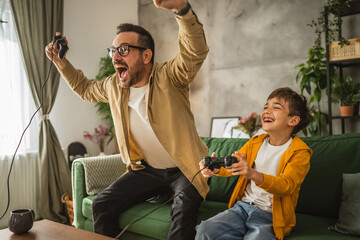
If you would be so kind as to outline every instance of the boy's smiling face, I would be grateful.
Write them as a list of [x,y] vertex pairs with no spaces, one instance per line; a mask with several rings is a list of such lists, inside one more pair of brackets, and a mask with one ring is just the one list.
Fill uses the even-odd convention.
[[292,131],[293,127],[297,125],[300,119],[298,116],[289,116],[290,111],[289,108],[289,103],[282,98],[275,97],[268,100],[264,107],[264,108],[261,114],[261,118],[262,126],[263,130],[270,134],[271,133],[280,133],[284,132]]

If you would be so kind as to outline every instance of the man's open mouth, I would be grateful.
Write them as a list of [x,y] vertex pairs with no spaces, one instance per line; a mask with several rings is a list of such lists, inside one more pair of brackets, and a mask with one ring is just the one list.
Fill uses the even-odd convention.
[[124,67],[117,67],[116,69],[118,73],[119,77],[121,81],[125,80],[128,74],[128,69]]

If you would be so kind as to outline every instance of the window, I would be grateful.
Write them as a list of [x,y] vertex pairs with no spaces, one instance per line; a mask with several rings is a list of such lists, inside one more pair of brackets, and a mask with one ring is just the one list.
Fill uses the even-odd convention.
[[[0,0],[0,19],[8,23],[0,23],[0,110],[1,114],[0,121],[0,155],[4,155],[13,154],[19,142],[21,135],[28,123],[32,114],[36,111],[27,78],[19,43],[14,20],[11,12],[9,0]],[[34,120],[25,134],[18,152],[33,151],[37,151],[38,147],[38,142],[39,122],[38,117],[34,117]]]

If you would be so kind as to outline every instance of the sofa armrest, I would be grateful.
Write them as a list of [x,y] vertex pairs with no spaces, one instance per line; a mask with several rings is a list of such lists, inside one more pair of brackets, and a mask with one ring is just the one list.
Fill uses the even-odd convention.
[[85,219],[85,218],[82,213],[82,203],[84,198],[88,196],[86,192],[85,181],[84,169],[82,163],[80,162],[73,162],[72,167],[72,184],[73,206],[74,218],[73,225],[77,228],[84,229]]
[[124,173],[126,168],[125,164],[121,160],[120,154],[115,154],[113,155],[108,155],[92,157],[82,158],[77,159],[73,162],[72,169],[72,183],[73,197],[74,219],[74,225],[78,228],[84,228],[85,217],[83,215],[82,206],[84,198],[90,195],[95,195],[104,189],[108,186],[120,176]]

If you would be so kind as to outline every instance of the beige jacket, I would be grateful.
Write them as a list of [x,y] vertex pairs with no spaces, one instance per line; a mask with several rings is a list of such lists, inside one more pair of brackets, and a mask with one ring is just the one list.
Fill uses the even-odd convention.
[[[198,135],[196,129],[193,115],[191,111],[189,97],[189,85],[200,68],[208,53],[208,49],[203,28],[196,15],[189,19],[181,19],[176,17],[179,27],[179,47],[180,51],[174,59],[160,64],[155,62],[150,77],[146,96],[146,100],[149,120],[155,134],[176,165],[190,181],[199,170],[199,161],[208,154],[207,147]],[[81,70],[76,69],[69,63],[60,73],[67,81],[69,85],[83,100],[91,102],[109,102],[113,117],[116,134],[121,155],[129,170],[138,170],[145,167],[135,163],[144,158],[129,132],[129,122],[128,109],[129,89],[119,87],[117,74],[115,74],[101,81],[90,82]],[[200,172],[194,180],[193,184],[204,199],[209,189],[205,179]]]

